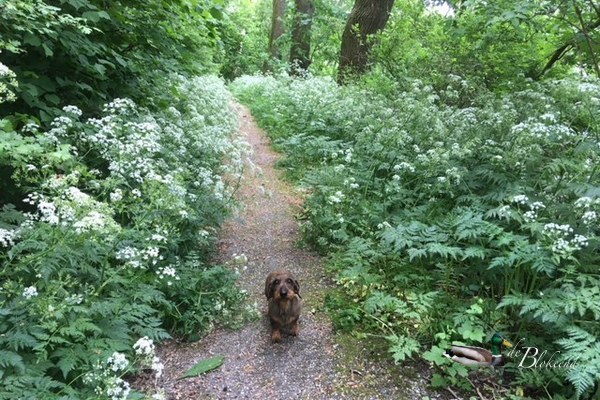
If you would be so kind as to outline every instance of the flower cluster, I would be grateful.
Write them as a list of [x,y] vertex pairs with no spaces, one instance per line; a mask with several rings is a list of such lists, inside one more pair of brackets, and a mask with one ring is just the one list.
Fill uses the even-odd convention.
[[155,346],[152,340],[147,337],[141,337],[133,346],[133,347],[137,355],[141,357],[141,362],[142,364],[150,367],[155,373],[155,378],[161,378],[164,368],[164,364],[161,363],[159,357],[156,356],[155,351]]
[[155,266],[165,258],[160,253],[160,249],[155,246],[151,246],[141,249],[130,246],[126,246],[118,250],[115,255],[116,259],[124,262],[124,265],[136,269],[144,269],[150,266]]
[[167,285],[172,285],[174,280],[176,281],[180,280],[180,278],[177,274],[175,269],[171,266],[167,266],[165,267],[160,267],[156,272],[157,275],[160,280],[164,280],[166,277],[167,281]]
[[331,194],[328,198],[328,202],[331,204],[334,204],[341,203],[345,196],[342,191],[336,191],[332,196]]
[[579,234],[574,234],[574,230],[570,225],[566,224],[561,225],[554,223],[549,223],[544,225],[544,234],[553,240],[551,247],[551,250],[558,255],[567,255],[575,251],[581,250],[583,248],[588,246],[588,238]]
[[[115,352],[107,358],[104,363],[97,363],[93,372],[88,373],[84,377],[84,381],[87,385],[94,386],[95,393],[99,396],[105,396],[112,400],[126,400],[131,390],[130,384],[121,378],[125,373],[129,372],[132,367],[150,367],[155,373],[157,380],[163,374],[164,366],[155,354],[155,347],[153,341],[147,337],[142,337],[132,346],[137,357],[132,361],[128,360],[126,355],[119,352]],[[156,398],[164,398],[162,391],[158,393]]]
[[9,230],[2,228],[0,228],[0,247],[10,247],[14,244],[14,240],[16,236],[16,231],[14,230]]
[[22,296],[26,299],[30,299],[37,296],[38,294],[38,292],[35,286],[32,286],[25,288],[22,294]]
[[0,62],[0,104],[6,102],[15,101],[16,97],[13,91],[8,86],[17,87],[18,85],[15,73],[7,67],[7,66]]

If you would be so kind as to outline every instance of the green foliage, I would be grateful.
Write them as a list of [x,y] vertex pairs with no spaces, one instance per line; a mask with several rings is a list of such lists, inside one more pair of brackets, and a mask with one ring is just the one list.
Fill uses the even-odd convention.
[[67,104],[76,104],[86,112],[98,112],[101,105],[113,98],[127,96],[143,102],[139,79],[155,70],[166,72],[191,71],[196,72],[214,69],[210,60],[218,36],[217,11],[222,6],[219,0],[196,0],[188,2],[154,1],[128,1],[126,5],[119,1],[79,0],[7,0],[0,7],[3,17],[0,21],[0,49],[3,63],[15,72],[18,85],[13,88],[18,101],[13,104],[0,104],[0,114],[27,113],[47,123],[60,114],[61,107]]
[[[175,75],[164,78],[154,90],[170,93],[169,106],[152,112],[127,99],[116,99],[105,105],[101,117],[84,119],[76,106],[66,106],[46,131],[32,121],[19,130],[5,120],[0,131],[0,169],[3,174],[0,219],[0,340],[0,398],[115,398],[108,393],[125,393],[129,388],[111,364],[133,354],[132,345],[140,338],[161,342],[173,333],[197,340],[217,323],[240,324],[231,315],[246,315],[232,310],[246,295],[234,289],[235,275],[228,269],[206,263],[219,225],[228,210],[233,190],[220,175],[239,176],[246,146],[232,136],[238,124],[234,113],[229,107],[230,94],[217,77],[192,78]],[[162,368],[152,357],[144,363],[161,372]],[[225,167],[220,163],[226,155],[229,161]],[[134,372],[133,364],[121,374]]]
[[[449,1],[451,13],[445,16],[432,11],[427,2],[416,0],[396,2],[396,12],[392,14],[386,30],[380,35],[379,44],[374,52],[375,65],[398,82],[406,83],[406,78],[419,78],[439,88],[447,85],[449,76],[456,74],[492,88],[508,91],[526,82],[526,78],[561,77],[575,66],[599,77],[598,60],[598,39],[600,23],[600,15],[594,2],[579,0],[566,2],[506,0],[493,1]],[[469,97],[460,97],[464,101],[469,101]]]
[[[294,16],[293,7],[293,1],[289,3],[285,22],[286,30],[279,42],[282,53],[282,61],[278,63],[270,58],[267,51],[271,22],[272,0],[234,0],[229,2],[226,19],[222,24],[221,34],[223,46],[218,59],[221,63],[221,72],[226,79],[233,79],[245,74],[253,74],[264,70],[266,63],[272,63],[273,71],[289,71],[289,61],[290,39]],[[310,71],[316,74],[328,74],[332,75],[336,72],[343,29],[353,1],[349,0],[314,0],[315,10],[311,32],[311,64]]]
[[[494,94],[453,74],[445,78],[448,84],[436,90],[418,80],[388,81],[382,95],[372,89],[387,78],[373,75],[361,86],[338,87],[332,80],[321,78],[294,80],[288,78],[242,77],[230,86],[241,99],[249,103],[260,124],[270,132],[276,146],[288,155],[280,165],[309,192],[301,219],[305,240],[331,255],[329,268],[343,292],[328,299],[337,328],[388,338],[393,359],[401,361],[417,352],[416,341],[429,349],[424,357],[446,371],[434,381],[469,387],[465,368],[440,359],[442,353],[453,341],[483,344],[495,329],[524,339],[549,352],[558,351],[567,360],[584,353],[586,368],[543,370],[515,369],[519,382],[533,395],[552,393],[580,397],[591,396],[598,365],[594,347],[599,338],[600,296],[597,277],[598,247],[599,178],[596,169],[598,159],[598,81],[573,78],[539,83],[528,81],[522,89],[506,94]],[[575,330],[588,334],[576,352],[573,345]]]
[[218,356],[203,360],[202,360],[189,369],[180,379],[188,378],[197,376],[213,370],[221,366],[225,360],[225,356]]

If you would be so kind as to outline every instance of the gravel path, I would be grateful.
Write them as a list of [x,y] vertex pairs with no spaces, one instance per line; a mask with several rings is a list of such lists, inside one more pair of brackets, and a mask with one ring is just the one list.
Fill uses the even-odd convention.
[[[235,255],[245,254],[248,258],[247,267],[240,271],[239,287],[248,291],[250,304],[257,302],[262,318],[236,331],[218,328],[200,342],[191,344],[172,341],[161,347],[159,353],[165,366],[165,374],[161,380],[169,399],[374,399],[419,399],[425,395],[438,399],[423,390],[424,383],[413,377],[421,374],[413,369],[404,369],[397,375],[398,368],[383,361],[347,338],[344,344],[333,335],[331,323],[323,310],[323,301],[330,284],[323,271],[323,261],[318,255],[297,246],[298,224],[294,217],[301,207],[299,194],[280,178],[280,172],[273,167],[279,157],[270,147],[269,141],[256,125],[247,109],[236,105],[240,118],[241,132],[253,148],[253,154],[238,194],[238,200],[244,205],[223,227],[218,246],[218,261],[227,262]],[[299,337],[284,336],[282,343],[272,344],[270,340],[264,293],[264,281],[268,272],[285,267],[293,272],[300,283],[304,306],[300,321]],[[196,378],[176,380],[182,373],[199,361],[216,355],[225,355],[225,362],[219,369]]]

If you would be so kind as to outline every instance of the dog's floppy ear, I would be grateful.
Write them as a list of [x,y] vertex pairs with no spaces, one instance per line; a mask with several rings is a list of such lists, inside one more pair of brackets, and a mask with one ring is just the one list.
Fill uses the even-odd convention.
[[300,287],[299,282],[295,279],[293,279],[293,287],[296,294],[301,298],[300,293]]
[[272,288],[271,288],[273,280],[271,275],[270,275],[266,278],[265,285],[265,296],[267,297],[267,301],[268,300],[273,297]]
[[274,274],[270,274],[267,278],[265,284],[265,295],[267,299],[268,300],[274,297],[276,288],[276,275]]

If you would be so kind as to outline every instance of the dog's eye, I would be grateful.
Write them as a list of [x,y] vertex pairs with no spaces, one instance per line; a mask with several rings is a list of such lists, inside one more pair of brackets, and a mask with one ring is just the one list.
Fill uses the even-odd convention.
[[275,279],[273,283],[276,285],[280,283],[279,279]]
[[291,284],[292,284],[292,280],[288,278],[286,281],[286,283]]

